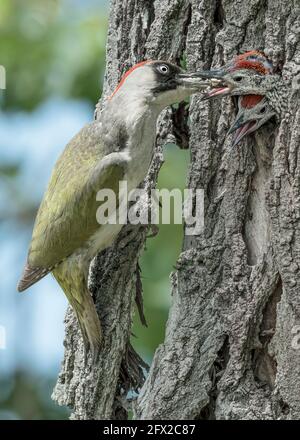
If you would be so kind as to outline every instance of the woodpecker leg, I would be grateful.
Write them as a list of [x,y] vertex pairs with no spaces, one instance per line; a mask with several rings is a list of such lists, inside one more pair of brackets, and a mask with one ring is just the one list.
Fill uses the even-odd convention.
[[127,235],[119,241],[119,246],[120,248],[124,248],[132,241],[136,239],[136,236],[138,229],[139,231],[138,227],[133,227],[129,229]]

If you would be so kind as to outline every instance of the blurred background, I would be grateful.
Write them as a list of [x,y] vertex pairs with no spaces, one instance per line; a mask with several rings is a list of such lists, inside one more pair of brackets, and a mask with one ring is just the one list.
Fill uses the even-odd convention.
[[[35,215],[56,158],[69,140],[86,123],[93,119],[94,107],[101,94],[101,87],[105,66],[105,48],[108,19],[108,0],[21,0],[0,0],[0,64],[6,68],[6,90],[0,90],[0,336],[0,419],[67,419],[70,411],[51,402],[51,395],[63,356],[64,318],[67,302],[62,292],[50,275],[21,295],[16,292],[16,285],[25,261]],[[181,248],[182,225],[161,225],[159,235],[147,241],[147,248],[141,260],[145,308],[148,328],[141,327],[136,315],[133,332],[136,336],[132,342],[139,353],[149,363],[156,348],[163,341],[166,320],[171,299],[169,277]],[[158,186],[162,188],[183,188],[190,154],[170,144],[165,151],[166,161],[161,171]]]

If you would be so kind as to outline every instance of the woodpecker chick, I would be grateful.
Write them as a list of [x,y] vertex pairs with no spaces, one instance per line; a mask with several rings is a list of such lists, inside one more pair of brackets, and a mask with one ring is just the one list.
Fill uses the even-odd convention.
[[[266,75],[264,76],[256,73],[255,71],[242,69],[231,73],[212,73],[212,77],[221,81],[222,81],[222,89],[214,93],[214,91],[208,93],[206,97],[220,96],[231,95],[229,96],[250,95],[258,95],[265,96],[273,110],[276,112],[277,116],[281,117],[285,114],[287,107],[287,103],[289,95],[289,88],[287,83],[278,75]],[[209,74],[204,75],[208,78]]]
[[[272,117],[273,113],[270,108],[269,104],[265,101],[261,106],[260,103],[264,98],[260,95],[245,95],[238,97],[238,113],[232,126],[228,133],[236,131],[233,140],[233,146],[237,145],[245,136],[255,131]],[[235,57],[234,62],[228,67],[223,68],[224,71],[230,72],[247,69],[248,70],[254,71],[262,75],[273,74],[273,64],[268,60],[264,54],[258,51],[250,51]]]
[[229,89],[230,96],[243,95],[249,95],[251,94],[264,96],[273,110],[280,119],[286,113],[289,96],[289,88],[287,82],[282,79],[279,75],[267,75],[265,76],[259,75],[253,71],[240,70],[240,71],[225,75],[223,80]]
[[[111,190],[118,196],[119,181],[127,181],[128,192],[137,187],[144,179],[148,171],[152,158],[156,135],[156,122],[161,111],[168,105],[183,100],[192,94],[207,87],[211,81],[204,81],[195,76],[168,62],[160,61],[145,61],[135,66],[125,74],[114,92],[108,100],[98,120],[87,125],[71,140],[62,153],[53,170],[48,187],[38,211],[34,227],[26,265],[18,286],[18,291],[23,291],[51,272],[57,280],[67,297],[77,317],[86,350],[90,348],[94,360],[97,359],[102,336],[100,323],[95,306],[87,285],[90,263],[97,253],[112,245],[122,227],[122,224],[98,224],[96,214],[100,204],[96,199],[97,192],[102,189]],[[118,198],[116,206],[122,205],[122,200]]]
[[257,130],[263,125],[270,119],[276,115],[275,111],[273,110],[268,101],[264,98],[260,100],[254,105],[247,107],[247,104],[243,102],[243,99],[247,99],[249,102],[249,97],[254,95],[240,97],[238,102],[239,110],[236,117],[234,122],[228,132],[228,134],[235,132],[233,139],[232,146],[236,146],[244,137]]
[[[227,74],[235,72],[239,70],[246,70],[253,71],[261,75],[265,75],[273,73],[273,67],[271,63],[262,52],[256,50],[252,50],[236,56],[231,60],[227,64],[220,68],[207,71],[198,71],[198,75],[204,79],[207,78],[220,78],[220,80]],[[226,95],[230,93],[226,84],[223,84],[223,87],[219,87],[220,83],[215,86],[215,88],[209,91],[204,95],[204,99],[215,97],[221,97]]]
[[[238,114],[229,132],[230,133],[236,131],[233,141],[233,145],[237,145],[240,140],[257,129],[274,114],[270,110],[269,105],[266,103],[256,109],[255,107],[264,99],[262,95],[250,95],[238,96]],[[256,50],[252,50],[236,56],[221,68],[205,72],[199,72],[199,75],[205,78],[213,76],[221,78],[228,74],[232,74],[239,71],[249,71],[263,76],[274,73],[272,64],[263,53]],[[223,87],[218,87],[208,91],[205,95],[205,99],[216,97],[221,97],[230,94],[230,89],[226,83]],[[260,113],[266,110],[266,112],[263,119]]]

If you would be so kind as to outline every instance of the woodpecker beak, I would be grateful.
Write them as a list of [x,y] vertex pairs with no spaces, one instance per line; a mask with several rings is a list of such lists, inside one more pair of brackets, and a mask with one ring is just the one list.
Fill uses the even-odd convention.
[[176,81],[178,85],[193,89],[202,90],[208,87],[216,87],[220,82],[219,80],[214,78],[210,79],[211,78],[203,79],[200,75],[199,77],[198,72],[194,72],[196,73],[182,73],[177,75],[176,80]]
[[235,122],[229,130],[227,134],[235,133],[233,138],[232,147],[234,147],[247,135],[255,130],[256,122],[255,120],[244,123],[243,118],[241,117]]
[[206,93],[205,94],[202,99],[204,100],[215,97],[222,97],[227,95],[231,92],[231,88],[227,85],[229,84],[224,83],[223,76],[227,73],[225,70],[221,69],[211,69],[213,70],[205,71],[199,71],[194,74],[203,79],[207,79],[211,81],[211,84],[212,90],[210,90]]
[[211,69],[213,70],[203,71],[199,71],[194,74],[197,76],[203,78],[211,79],[212,78],[218,79],[222,79],[225,74],[226,74],[225,70],[221,69]]
[[235,131],[242,127],[245,124],[243,116],[240,116],[232,125],[229,130],[228,129],[227,135],[231,134]]

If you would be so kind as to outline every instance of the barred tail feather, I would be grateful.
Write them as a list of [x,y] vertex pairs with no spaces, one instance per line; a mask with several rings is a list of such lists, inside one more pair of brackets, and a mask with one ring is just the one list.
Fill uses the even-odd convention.
[[21,292],[25,290],[40,280],[48,274],[51,270],[51,269],[44,268],[38,267],[30,267],[28,263],[24,266],[24,270],[21,278],[17,286],[17,291]]
[[90,350],[94,362],[97,361],[101,345],[102,337],[102,333],[100,321],[92,298],[89,292],[87,290],[84,295],[85,297],[83,303],[81,303],[79,307],[73,307],[77,316],[83,338],[84,343],[86,351]]
[[64,262],[55,268],[52,273],[60,285],[74,311],[78,321],[83,339],[86,354],[90,350],[94,362],[97,360],[100,349],[102,337],[101,325],[100,322],[93,299],[87,287],[86,278],[77,267],[70,266],[68,262]]

